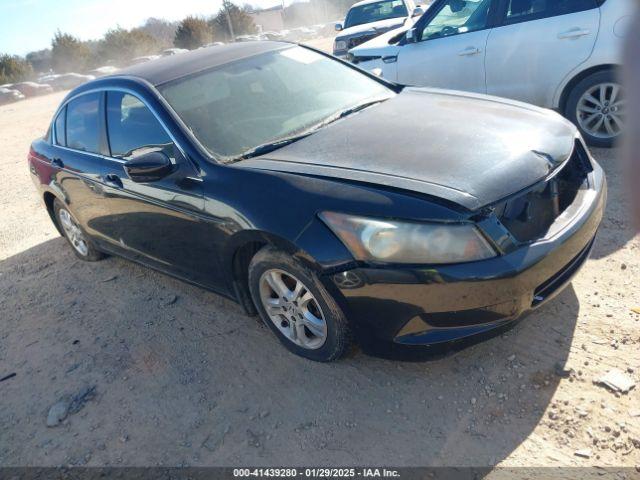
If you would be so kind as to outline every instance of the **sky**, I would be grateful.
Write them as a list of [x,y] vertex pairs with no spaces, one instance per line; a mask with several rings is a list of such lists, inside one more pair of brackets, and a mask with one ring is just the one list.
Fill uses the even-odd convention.
[[[179,20],[189,15],[212,15],[220,9],[221,0],[0,0],[0,54],[4,53],[24,55],[28,52],[50,47],[51,40],[56,30],[71,34],[83,40],[99,39],[108,29],[118,26],[125,28],[131,28],[139,25],[150,17],[164,18],[168,20]],[[233,2],[240,4],[249,3],[257,7],[267,8],[279,4],[280,0],[252,0]]]

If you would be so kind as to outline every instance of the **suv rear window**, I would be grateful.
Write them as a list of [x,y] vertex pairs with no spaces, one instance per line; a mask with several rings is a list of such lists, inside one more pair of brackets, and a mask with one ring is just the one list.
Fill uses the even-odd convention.
[[361,6],[357,6],[350,9],[345,20],[345,29],[355,26],[394,18],[407,17],[409,13],[406,6],[402,0],[383,0],[377,2],[366,4]]

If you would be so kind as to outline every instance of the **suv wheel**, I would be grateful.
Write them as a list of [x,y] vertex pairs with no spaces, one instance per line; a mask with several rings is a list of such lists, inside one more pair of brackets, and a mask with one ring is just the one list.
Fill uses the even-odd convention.
[[591,74],[576,85],[569,95],[565,116],[573,122],[579,129],[584,139],[589,145],[597,147],[612,147],[622,134],[624,128],[625,114],[625,103],[624,90],[612,69]]
[[338,359],[345,353],[351,342],[351,331],[347,320],[342,311],[314,273],[295,260],[290,255],[269,246],[259,251],[252,260],[249,267],[249,287],[254,302],[263,321],[274,333],[287,349],[300,356],[316,361],[326,362]]

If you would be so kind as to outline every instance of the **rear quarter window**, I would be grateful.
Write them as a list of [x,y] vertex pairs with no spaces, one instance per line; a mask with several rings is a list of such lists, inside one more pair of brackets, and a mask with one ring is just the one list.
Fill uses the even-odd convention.
[[60,112],[56,118],[54,123],[55,137],[55,145],[66,146],[66,106]]

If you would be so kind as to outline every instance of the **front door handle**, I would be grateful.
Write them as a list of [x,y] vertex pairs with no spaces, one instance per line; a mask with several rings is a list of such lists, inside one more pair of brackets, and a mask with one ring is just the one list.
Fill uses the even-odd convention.
[[123,188],[123,184],[121,180],[117,175],[113,174],[109,174],[104,177],[104,181],[106,185],[116,188]]
[[482,51],[481,50],[475,47],[469,47],[465,49],[461,51],[460,51],[458,55],[463,56],[469,56],[478,54]]
[[577,38],[588,35],[590,34],[590,30],[577,27],[571,29],[564,32],[559,33],[558,36],[559,39],[568,39]]
[[54,167],[62,169],[63,167],[64,169],[64,164],[62,160],[59,158],[53,158],[51,161],[51,165]]

